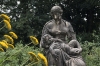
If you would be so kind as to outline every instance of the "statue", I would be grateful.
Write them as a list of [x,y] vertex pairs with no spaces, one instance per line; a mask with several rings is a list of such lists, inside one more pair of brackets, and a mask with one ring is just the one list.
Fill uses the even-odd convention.
[[42,31],[42,35],[40,43],[40,47],[44,49],[44,53],[47,58],[48,62],[48,66],[86,66],[81,56],[80,55],[80,54],[82,50],[82,49],[79,43],[76,38],[75,32],[74,32],[73,28],[69,22],[65,20],[63,20],[61,16],[62,16],[63,11],[60,6],[53,6],[51,9],[51,13],[50,11],[52,18],[53,16],[53,19],[47,22],[44,26]]

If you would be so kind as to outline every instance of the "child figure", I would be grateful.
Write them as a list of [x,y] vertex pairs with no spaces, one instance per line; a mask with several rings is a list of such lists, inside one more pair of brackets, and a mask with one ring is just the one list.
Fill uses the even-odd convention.
[[[71,61],[74,62],[75,65],[78,66],[85,66],[85,63],[83,61],[81,56],[80,55],[80,54],[82,50],[82,49],[78,41],[76,40],[72,40],[67,44],[66,44],[60,39],[54,38],[48,34],[44,35],[45,42],[49,50],[52,55],[52,56],[56,58],[55,61],[59,60],[59,62],[65,61],[63,62],[65,62],[65,66],[69,65],[70,62],[70,66],[74,66],[72,64],[74,63],[71,63]],[[57,58],[59,57],[62,57],[62,59]],[[80,63],[77,63],[78,60]],[[63,57],[64,55],[64,59]]]

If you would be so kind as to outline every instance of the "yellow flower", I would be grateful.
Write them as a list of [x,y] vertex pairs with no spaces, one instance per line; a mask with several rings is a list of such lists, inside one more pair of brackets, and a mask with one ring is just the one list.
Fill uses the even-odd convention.
[[13,38],[18,39],[18,36],[13,32],[9,32],[9,33]]
[[8,30],[11,30],[11,26],[9,22],[7,20],[3,20],[6,26],[7,29],[8,27]]
[[8,44],[8,47],[12,48],[13,50],[14,48],[14,46],[12,44]]
[[4,49],[0,47],[0,51],[4,52]]
[[30,36],[30,41],[31,39],[32,43],[36,45],[39,44],[38,39],[36,37],[32,36]]
[[1,41],[8,45],[7,41],[5,40],[3,40]]
[[7,42],[13,44],[14,44],[14,42],[13,38],[8,35],[4,35],[4,38],[7,39]]
[[39,53],[38,54],[39,58],[42,59],[45,65],[46,66],[48,66],[48,63],[46,58],[43,54]]
[[1,17],[10,22],[10,18],[6,15],[5,14],[1,14],[0,17]]
[[3,42],[9,47],[13,49],[14,49],[14,46],[12,44],[8,44],[6,40],[2,40],[1,42]]
[[8,47],[4,42],[0,42],[0,45],[5,48],[7,49]]
[[28,52],[31,56],[31,57],[30,61],[34,61],[33,60],[37,62],[39,60],[36,55],[36,54],[32,52]]

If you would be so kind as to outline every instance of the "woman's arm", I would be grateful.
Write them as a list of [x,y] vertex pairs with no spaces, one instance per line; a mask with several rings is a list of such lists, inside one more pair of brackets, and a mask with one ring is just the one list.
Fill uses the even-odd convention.
[[74,38],[76,41],[76,35],[71,24],[68,22],[66,22],[66,24],[68,27],[69,31],[68,32],[68,36],[69,40],[73,40]]
[[45,44],[46,44],[43,39],[44,39],[44,35],[47,34],[49,34],[48,29],[47,23],[49,22],[47,22],[44,26],[42,32],[42,34],[40,42],[40,48],[45,48],[46,47]]

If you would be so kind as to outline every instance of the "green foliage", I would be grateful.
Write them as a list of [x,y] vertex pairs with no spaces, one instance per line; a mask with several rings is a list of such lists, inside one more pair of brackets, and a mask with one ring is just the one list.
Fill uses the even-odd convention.
[[81,42],[89,41],[90,42],[100,43],[100,32],[94,30],[93,32],[89,33],[83,33],[85,32],[77,34],[77,39]]
[[37,64],[36,62],[34,63],[35,62],[30,62],[30,54],[29,56],[28,52],[32,52],[36,53],[36,54],[40,52],[40,49],[33,46],[32,47],[25,45],[27,46],[23,46],[23,44],[19,43],[17,43],[15,48],[13,49],[9,49],[5,52],[0,52],[0,66],[20,66],[18,65],[22,66],[26,65],[33,66],[41,66],[42,65],[40,60]]
[[87,66],[100,66],[100,61],[99,63],[100,59],[100,33],[95,31],[92,33],[83,33],[78,35],[78,37],[77,37],[82,47],[83,51],[82,52],[82,56],[84,60],[85,61]]
[[[82,54],[82,56],[87,66],[100,66],[100,62],[99,64],[100,58],[100,50],[99,46],[96,46],[97,43],[87,42],[89,41],[85,42],[82,44],[83,51]],[[99,43],[99,45],[100,45],[100,44]]]

